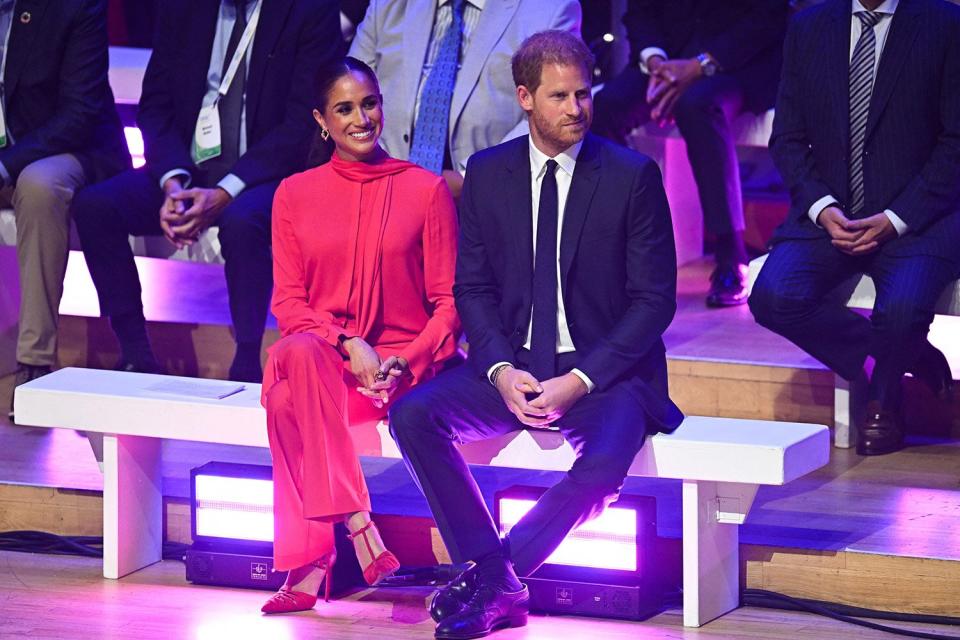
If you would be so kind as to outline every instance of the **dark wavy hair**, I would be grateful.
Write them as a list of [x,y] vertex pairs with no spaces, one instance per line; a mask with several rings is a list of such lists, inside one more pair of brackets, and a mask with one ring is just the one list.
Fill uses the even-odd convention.
[[[317,110],[324,113],[328,105],[329,95],[336,82],[345,76],[353,72],[358,72],[363,74],[376,86],[379,93],[379,83],[375,73],[365,62],[352,57],[348,56],[324,65],[318,71],[314,85],[314,99]],[[324,141],[320,135],[320,130],[318,126],[314,136],[309,153],[308,166],[312,167],[323,164],[329,160],[334,146],[331,140]]]

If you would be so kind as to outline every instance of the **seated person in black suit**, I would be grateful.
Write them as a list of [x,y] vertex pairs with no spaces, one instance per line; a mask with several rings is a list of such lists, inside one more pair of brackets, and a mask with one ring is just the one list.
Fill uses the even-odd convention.
[[[947,360],[926,340],[936,302],[960,266],[960,9],[941,0],[830,0],[797,15],[788,31],[771,150],[792,196],[790,215],[774,235],[773,247],[750,296],[750,307],[758,322],[789,339],[858,387],[866,386],[866,407],[852,407],[858,431],[857,452],[875,456],[898,450],[903,444],[901,378],[909,370],[942,398],[950,395],[953,377]],[[878,291],[870,320],[826,296],[841,283],[862,272],[870,275]],[[864,370],[868,356],[875,362],[868,383]]]
[[623,19],[631,45],[631,64],[621,75],[609,82],[596,98],[595,132],[623,144],[629,131],[651,119],[661,124],[676,123],[685,142],[703,210],[706,229],[716,237],[716,265],[707,299],[708,307],[724,307],[746,303],[745,285],[747,256],[743,240],[744,220],[739,168],[730,124],[742,112],[762,113],[774,105],[788,8],[787,0],[683,0],[679,1],[633,0]]
[[127,235],[164,235],[177,245],[193,242],[209,226],[218,225],[237,349],[229,374],[231,380],[261,381],[260,348],[272,286],[272,261],[270,247],[270,213],[274,191],[282,179],[304,168],[315,125],[311,112],[312,85],[318,67],[338,54],[341,44],[337,4],[331,0],[168,0],[160,14],[154,49],[145,77],[137,121],[144,135],[146,167],[128,171],[86,190],[75,202],[74,213],[90,273],[98,291],[101,313],[108,316],[122,348],[121,368],[149,372],[159,369],[146,333],[139,279]]
[[63,0],[55,4],[0,2],[0,50],[6,61],[2,83],[4,90],[2,109],[5,126],[0,128],[0,205],[14,208],[17,228],[17,248],[21,289],[15,386],[50,372],[56,360],[58,314],[69,247],[70,206],[76,192],[87,184],[112,176],[131,165],[108,81],[106,0]]

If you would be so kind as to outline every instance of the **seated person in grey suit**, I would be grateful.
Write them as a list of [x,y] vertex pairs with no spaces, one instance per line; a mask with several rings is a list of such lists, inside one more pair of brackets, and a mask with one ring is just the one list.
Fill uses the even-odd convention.
[[6,61],[2,82],[4,127],[0,128],[0,205],[13,207],[16,219],[18,259],[21,289],[15,386],[50,372],[56,360],[58,314],[68,253],[70,225],[69,210],[75,193],[85,185],[118,173],[131,164],[108,80],[106,0],[63,0],[56,3],[15,3],[10,0],[0,3],[0,50]]
[[[516,578],[534,573],[574,527],[598,515],[617,496],[630,465],[649,433],[675,430],[683,417],[668,395],[663,334],[676,309],[676,260],[670,216],[658,166],[650,159],[590,133],[593,55],[580,39],[564,31],[548,31],[531,36],[517,51],[512,62],[518,101],[529,115],[530,133],[475,154],[469,162],[461,204],[461,231],[454,287],[455,302],[471,347],[468,362],[416,387],[390,410],[390,426],[406,463],[428,501],[448,550],[456,562],[475,561],[475,566],[436,595],[431,606],[438,639],[478,638],[502,626],[525,624],[529,595]],[[577,454],[573,466],[501,540],[474,479],[455,443],[480,440],[532,428],[552,428],[562,433]]]
[[139,278],[127,235],[164,235],[175,245],[192,244],[209,226],[218,225],[230,307],[237,347],[228,375],[233,380],[259,382],[262,377],[260,353],[272,284],[272,259],[270,247],[270,213],[274,193],[281,179],[304,169],[315,124],[312,117],[312,84],[321,65],[339,54],[341,42],[337,5],[331,0],[165,0],[158,24],[155,45],[145,74],[138,116],[145,143],[146,167],[126,172],[84,191],[74,204],[74,214],[89,270],[98,293],[101,313],[109,318],[122,350],[121,369],[148,372],[160,369],[146,333]]
[[743,112],[763,113],[773,106],[780,69],[781,52],[786,26],[788,0],[670,0],[633,0],[623,19],[631,45],[631,65],[597,95],[594,131],[622,144],[631,129],[650,120],[663,124],[675,122],[685,142],[704,215],[705,228],[716,237],[716,264],[706,302],[713,308],[746,303],[747,256],[743,238],[744,218],[739,169],[731,122]]
[[510,57],[526,36],[547,29],[564,29],[580,36],[581,9],[578,0],[518,0],[511,2],[492,0],[372,0],[352,42],[349,55],[366,62],[381,80],[386,127],[380,142],[389,155],[414,162],[446,178],[454,197],[459,198],[467,160],[472,154],[520,134],[511,132],[524,122],[523,112],[517,104],[510,69]]
[[[787,36],[782,77],[770,150],[793,197],[788,218],[775,233],[773,247],[748,301],[756,321],[791,340],[845,378],[867,388],[865,410],[854,406],[858,453],[875,456],[900,449],[904,440],[901,394],[902,375],[909,371],[943,397],[950,396],[952,373],[942,353],[929,343],[927,335],[937,300],[960,267],[960,9],[941,0],[830,0],[795,16]],[[870,275],[878,291],[870,320],[826,296],[828,292],[860,272]],[[875,362],[867,385],[864,367],[869,356]]]

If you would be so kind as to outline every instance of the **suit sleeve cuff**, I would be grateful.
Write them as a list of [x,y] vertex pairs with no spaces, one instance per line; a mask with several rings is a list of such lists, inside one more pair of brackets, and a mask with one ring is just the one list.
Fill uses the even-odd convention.
[[227,192],[232,198],[236,198],[245,188],[246,186],[245,182],[235,175],[231,173],[223,177],[217,184],[217,186]]
[[649,75],[649,71],[647,65],[649,59],[654,56],[660,56],[666,60],[668,56],[662,48],[658,47],[647,47],[640,52],[640,67],[643,73]]
[[822,211],[829,206],[836,204],[837,200],[832,195],[827,195],[814,202],[808,210],[808,215],[810,219],[816,226],[820,226],[817,222],[819,216]]
[[0,180],[2,180],[2,186],[12,186],[12,181],[10,173],[2,162],[0,162]]
[[501,361],[496,363],[489,367],[486,373],[486,377],[491,384],[493,384],[492,375],[495,370],[499,367],[503,365],[512,365],[512,363],[508,361]]
[[577,376],[585,385],[587,389],[587,394],[591,393],[594,389],[595,385],[589,377],[579,369],[575,368],[571,370],[571,373]]
[[164,173],[160,180],[160,185],[161,191],[164,187],[164,183],[171,178],[178,177],[183,177],[183,187],[188,188],[192,181],[191,174],[186,169],[176,168]]
[[893,225],[899,237],[902,236],[909,231],[908,225],[890,209],[886,209],[884,213]]

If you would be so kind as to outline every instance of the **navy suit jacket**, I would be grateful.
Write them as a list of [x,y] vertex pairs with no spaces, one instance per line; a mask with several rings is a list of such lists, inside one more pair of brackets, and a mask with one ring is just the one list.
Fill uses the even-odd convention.
[[[316,125],[311,111],[316,105],[316,75],[321,65],[334,59],[342,51],[338,7],[334,0],[264,0],[248,66],[246,88],[246,118],[247,150],[230,171],[249,187],[288,176],[304,168]],[[221,0],[166,0],[158,14],[158,24],[153,52],[145,74],[138,116],[145,143],[146,167],[157,180],[169,171],[178,168],[196,172],[190,153],[196,122],[207,87],[207,75]]]
[[[577,352],[576,365],[602,390],[625,380],[658,429],[673,430],[683,417],[669,398],[664,345],[661,338],[676,311],[676,260],[670,213],[658,166],[648,158],[588,133],[579,154],[565,208],[559,260],[566,318]],[[482,377],[496,361],[514,362],[525,341],[531,317],[533,293],[533,247],[531,173],[527,135],[474,154],[468,164],[461,203],[461,232],[454,289],[456,303],[470,346],[469,362]]]
[[[879,65],[870,104],[863,159],[866,216],[891,208],[909,227],[909,233],[892,241],[888,251],[895,255],[933,255],[960,262],[960,28],[960,8],[940,0],[901,0],[895,13]],[[791,193],[792,206],[787,220],[776,232],[773,240],[823,238],[826,232],[809,221],[808,210],[821,197],[832,194],[844,208],[849,199],[848,175],[849,131],[849,57],[851,13],[850,0],[832,0],[796,15],[790,26],[785,46],[785,60],[771,143],[772,155]]]
[[787,22],[788,0],[650,0],[631,0],[623,20],[631,46],[631,64],[637,64],[642,50],[648,47],[660,47],[671,57],[692,57],[707,51],[718,60],[725,73],[735,77],[743,88],[748,110],[758,112],[773,107],[781,64],[781,51]]
[[0,150],[0,158],[14,181],[26,166],[42,158],[65,153],[75,154],[83,165],[88,181],[104,179],[128,167],[130,160],[108,80],[108,50],[105,0],[18,0],[13,12],[4,79],[6,98],[6,122],[15,144]]

